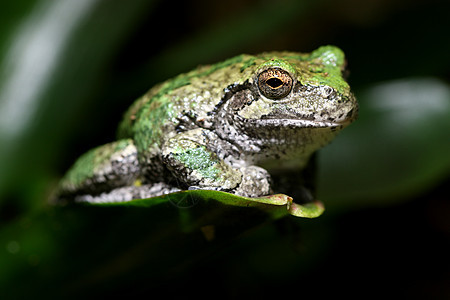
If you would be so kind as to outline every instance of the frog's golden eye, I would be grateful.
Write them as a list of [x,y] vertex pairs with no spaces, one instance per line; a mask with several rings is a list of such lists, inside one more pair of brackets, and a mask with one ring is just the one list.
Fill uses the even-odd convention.
[[289,73],[279,68],[270,68],[260,73],[258,77],[258,87],[261,93],[266,97],[272,99],[279,99],[284,97],[288,95],[291,90],[293,85],[293,81]]

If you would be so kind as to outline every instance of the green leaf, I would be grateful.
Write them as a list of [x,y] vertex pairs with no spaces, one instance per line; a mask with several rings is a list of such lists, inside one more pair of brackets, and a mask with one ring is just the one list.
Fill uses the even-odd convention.
[[450,86],[443,81],[433,78],[407,78],[374,85],[356,94],[360,104],[359,119],[334,140],[331,145],[320,151],[318,195],[327,205],[345,207],[367,206],[394,203],[425,192],[450,175],[450,92]]
[[131,206],[144,207],[148,208],[169,203],[179,208],[193,208],[201,202],[214,206],[221,204],[228,206],[255,208],[259,209],[267,213],[274,218],[279,218],[289,214],[297,217],[310,218],[315,218],[320,216],[324,212],[324,207],[322,203],[318,201],[305,204],[296,204],[291,197],[283,194],[277,194],[255,198],[242,197],[229,193],[219,191],[205,190],[187,190],[151,198],[141,199],[135,199],[130,201],[101,203],[85,203],[90,205],[111,206]]

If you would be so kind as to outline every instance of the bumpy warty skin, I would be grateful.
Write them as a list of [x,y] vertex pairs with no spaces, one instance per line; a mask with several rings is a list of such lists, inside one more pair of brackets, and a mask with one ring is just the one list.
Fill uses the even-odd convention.
[[[332,46],[325,46],[306,54],[291,52],[269,52],[258,55],[241,55],[214,65],[200,67],[158,85],[136,101],[127,112],[119,128],[117,141],[97,148],[82,156],[63,179],[60,186],[59,197],[79,201],[97,202],[126,201],[138,198],[147,198],[185,189],[207,189],[227,191],[241,196],[256,197],[275,192],[293,192],[292,187],[285,191],[274,185],[270,175],[272,168],[279,177],[280,169],[287,167],[287,176],[298,176],[300,182],[312,154],[332,140],[339,131],[351,123],[357,116],[358,104],[343,76],[345,61],[342,51]],[[287,182],[278,178],[275,182]]]

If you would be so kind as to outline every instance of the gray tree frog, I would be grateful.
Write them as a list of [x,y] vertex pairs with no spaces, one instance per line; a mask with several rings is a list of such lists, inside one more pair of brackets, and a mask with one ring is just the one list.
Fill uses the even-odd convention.
[[82,155],[59,183],[58,199],[93,202],[115,202],[146,198],[188,189],[208,189],[228,192],[247,197],[257,197],[277,192],[290,193],[294,200],[309,201],[314,197],[314,166],[311,158],[317,150],[330,142],[339,131],[351,123],[357,116],[358,104],[343,76],[345,61],[343,51],[333,46],[324,46],[310,53],[280,52],[268,52],[257,55],[240,55],[213,65],[203,66],[155,86],[133,104],[125,114],[119,127],[117,141],[95,148]]

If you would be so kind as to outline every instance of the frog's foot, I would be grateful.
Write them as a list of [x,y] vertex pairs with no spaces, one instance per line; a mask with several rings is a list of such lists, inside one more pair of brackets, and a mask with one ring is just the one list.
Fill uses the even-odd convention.
[[189,190],[209,190],[230,192],[239,196],[248,197],[258,197],[266,195],[273,193],[271,186],[271,180],[270,176],[266,170],[260,167],[254,166],[251,166],[239,169],[242,174],[241,182],[236,188],[232,189],[222,186],[202,186],[194,185],[189,187]]
[[163,195],[171,193],[180,191],[180,189],[172,186],[165,183],[160,182],[158,183],[133,185],[131,186],[120,187],[107,192],[105,192],[95,195],[90,194],[80,195],[75,196],[74,201],[77,202],[100,203],[106,203],[123,202],[130,201],[136,199],[144,199]]
[[165,164],[172,173],[172,174],[182,185],[194,188],[226,191],[230,191],[236,188],[240,182],[242,175],[239,170],[233,168],[213,151],[197,140],[203,141],[202,130],[195,129],[181,134],[169,140],[164,147],[162,157]]
[[188,190],[209,190],[220,191],[224,190],[218,187],[210,186],[212,187],[204,186],[206,187],[196,186],[189,186]]
[[269,173],[264,169],[260,167],[254,166],[250,166],[240,169],[243,175],[241,182],[237,188],[235,189],[234,194],[241,196],[248,197],[258,197],[269,194],[273,193],[271,186],[271,179]]

